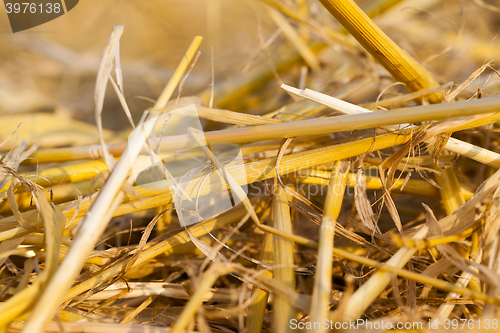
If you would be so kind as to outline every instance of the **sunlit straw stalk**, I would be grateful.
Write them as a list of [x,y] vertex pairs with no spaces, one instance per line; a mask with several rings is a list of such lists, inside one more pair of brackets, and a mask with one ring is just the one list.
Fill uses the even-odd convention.
[[[394,182],[391,188],[395,193],[409,194],[413,195],[435,197],[440,197],[439,189],[434,186],[427,181],[423,180],[409,179],[410,180],[403,179],[399,179]],[[327,171],[314,170],[309,173],[302,172],[293,179],[305,184],[313,184],[325,186],[328,186]],[[366,182],[366,189],[371,190],[382,190],[382,183],[379,177],[363,175],[362,179]],[[355,184],[356,175],[352,173],[348,173],[347,177],[348,181],[347,187],[353,188]],[[462,195],[468,200],[474,194],[467,189],[461,188]]]
[[[281,161],[279,173],[282,175],[319,165],[328,163],[334,160],[344,159],[366,153],[406,143],[411,139],[411,135],[393,134],[384,134],[375,137],[356,141],[284,156]],[[148,189],[136,188],[140,195],[148,197],[137,202],[124,203],[118,207],[115,216],[125,214],[166,204],[171,202],[171,196],[162,181],[157,189],[152,189],[154,184],[149,184]],[[242,185],[274,177],[276,158],[270,158],[245,164],[245,169],[238,169],[230,168],[230,173],[235,176],[238,184]],[[17,225],[16,219],[5,218],[0,220],[5,226],[8,222],[12,223],[11,229],[0,233],[0,240],[26,234],[27,230]],[[200,191],[200,195],[207,194],[210,188],[220,188],[223,184],[216,184],[206,181]],[[83,215],[88,207],[89,202],[83,202],[75,223]],[[196,188],[187,188],[190,198],[195,196],[197,192]],[[75,211],[75,207],[63,212],[70,219]],[[22,214],[26,219],[33,211]],[[68,207],[68,204],[61,204],[61,209]],[[35,226],[40,226],[41,222],[31,223]],[[196,176],[192,182],[197,183]],[[491,117],[487,117],[489,121],[493,121]],[[476,125],[477,121],[471,124]],[[449,105],[458,103],[450,103]]]
[[[344,114],[352,115],[357,114],[367,114],[373,112],[365,108],[313,90],[306,89],[300,90],[282,83],[281,88],[292,94],[311,100],[331,108]],[[450,151],[470,158],[482,163],[496,168],[500,168],[500,154],[488,150],[455,138],[449,138],[445,143],[444,148]],[[472,120],[469,124],[457,127],[455,131],[481,126],[491,122],[495,122],[500,118],[500,114],[496,113],[476,120]],[[391,131],[398,128],[397,126],[387,126],[386,129]],[[454,131],[448,131],[449,133]]]
[[[384,264],[372,259],[367,258],[339,248],[333,248],[333,254],[340,257],[388,272],[432,286],[438,289],[446,291],[453,291],[459,293],[465,297],[469,297],[489,303],[500,305],[500,301],[487,295],[469,290],[465,288],[459,288],[447,282]],[[140,265],[157,256],[162,254],[169,255],[176,246],[192,241],[185,230],[166,240],[156,244],[143,251],[140,255],[134,266]],[[201,225],[197,225],[190,228],[190,233],[196,237],[200,237],[208,232],[211,232],[240,219],[245,215],[246,211],[245,207],[239,206],[237,209],[205,222]],[[129,264],[127,259],[97,274],[91,278],[71,288],[66,297],[70,299],[104,282],[120,273]],[[318,244],[298,235],[294,235],[287,238],[304,245],[318,248]],[[255,210],[259,212],[259,205]]]
[[[387,69],[396,80],[404,83],[410,92],[436,86],[438,85],[431,77],[428,72],[394,42],[363,12],[353,0],[319,0],[325,7],[374,58],[383,66]],[[442,94],[435,93],[428,96],[429,100],[433,103],[439,103],[442,99]]]

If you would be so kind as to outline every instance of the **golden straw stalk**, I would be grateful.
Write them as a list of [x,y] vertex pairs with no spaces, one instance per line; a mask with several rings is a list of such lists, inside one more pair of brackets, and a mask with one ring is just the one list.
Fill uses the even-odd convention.
[[[380,64],[385,67],[396,80],[404,83],[410,92],[428,88],[438,85],[431,77],[427,71],[393,41],[365,14],[353,0],[319,0],[325,7],[349,32]],[[433,103],[440,103],[443,95],[439,93],[435,93],[428,96],[429,100]]]
[[[295,288],[295,279],[293,241],[274,235],[274,277],[277,281],[290,288]],[[287,196],[284,189],[279,185],[275,185],[273,192],[273,223],[275,229],[289,233],[292,233],[292,227]],[[295,317],[294,310],[288,301],[279,296],[275,295],[273,304],[274,322],[274,331],[278,333],[290,332],[290,320]]]

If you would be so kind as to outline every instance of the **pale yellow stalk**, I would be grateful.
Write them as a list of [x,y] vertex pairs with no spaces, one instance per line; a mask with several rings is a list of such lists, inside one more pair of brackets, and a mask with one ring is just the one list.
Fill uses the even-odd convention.
[[[426,121],[447,119],[499,111],[500,98],[486,98],[478,100],[424,106],[375,112],[368,114],[358,114],[334,117],[296,121],[287,123],[249,127],[208,132],[203,134],[204,138],[207,142],[221,142],[242,143],[266,140],[287,138],[292,132],[294,136],[302,136],[387,126]],[[95,153],[90,153],[91,147],[76,147],[39,151],[31,155],[41,162],[48,161],[53,162],[76,159],[83,159],[95,157]],[[183,147],[188,143],[193,143],[193,139],[188,135],[178,135],[180,136],[166,137],[162,138],[160,148],[176,150]],[[468,126],[464,125],[463,128],[469,128],[486,124],[500,119],[500,113],[478,120]],[[120,156],[128,143],[123,142],[109,146],[109,153]],[[158,139],[151,139],[150,143],[156,146]],[[96,145],[92,150],[98,150]]]
[[[273,236],[274,242],[274,267],[273,272],[275,280],[290,288],[295,289],[295,278],[293,242],[289,240],[275,235]],[[279,185],[275,185],[273,192],[273,204],[272,208],[273,216],[273,224],[275,229],[289,233],[293,232],[290,215],[290,210],[286,193],[284,189]],[[274,317],[273,326],[274,332],[279,333],[291,332],[290,322],[295,316],[295,311],[288,301],[275,294],[273,306],[273,313]]]
[[[332,265],[334,242],[335,228],[335,224],[340,212],[344,196],[344,192],[348,178],[349,166],[348,162],[343,162],[337,161],[331,174],[325,201],[324,213],[320,230],[320,235],[318,257],[314,282],[314,287],[309,321],[314,324],[328,318],[330,299],[331,295]],[[322,324],[319,329],[309,330],[320,333],[327,331]]]

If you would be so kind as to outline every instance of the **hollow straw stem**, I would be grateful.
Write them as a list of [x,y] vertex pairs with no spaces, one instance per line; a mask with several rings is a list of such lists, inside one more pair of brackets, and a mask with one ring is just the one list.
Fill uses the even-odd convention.
[[[281,161],[279,173],[281,175],[318,165],[325,164],[337,159],[343,159],[405,143],[411,139],[411,135],[385,134],[373,138],[369,138],[349,143],[332,146],[284,156]],[[147,209],[166,204],[172,201],[171,194],[162,181],[159,188],[155,188],[153,183],[144,188],[138,186],[134,188],[141,196],[141,200],[123,203],[115,212],[115,216],[135,212],[139,210]],[[229,173],[236,176],[237,184],[246,184],[275,177],[275,172],[276,158],[269,158],[245,164],[244,168],[238,166],[234,167],[228,167]],[[10,217],[0,220],[3,225],[9,222],[13,223],[12,229],[0,233],[0,241],[30,233],[24,228],[18,225],[16,218]],[[220,188],[221,184],[214,184],[208,178],[203,184],[199,192],[200,196],[207,194],[210,188]],[[77,222],[89,207],[89,200],[83,202],[74,222]],[[64,211],[65,216],[71,219],[77,207],[73,207]],[[198,194],[197,188],[186,188],[191,198]],[[28,217],[34,211],[23,212],[23,217]],[[68,202],[57,206],[64,209],[68,207]],[[31,224],[38,227],[42,225],[40,221]],[[192,180],[196,184],[200,179],[196,177]]]
[[[351,261],[393,273],[405,278],[411,279],[434,287],[441,290],[448,291],[455,291],[466,297],[470,297],[478,300],[500,305],[500,301],[487,295],[469,290],[465,288],[456,288],[450,283],[416,273],[386,265],[375,260],[367,258],[339,248],[333,248],[333,254]],[[180,245],[192,241],[186,230],[175,235],[148,248],[142,252],[133,267],[141,265],[159,255],[168,255],[172,254],[175,248]],[[196,225],[189,228],[189,232],[196,237],[201,237],[208,232],[212,232],[229,224],[242,219],[247,210],[241,205],[232,210],[201,224]],[[120,273],[127,265],[130,259],[126,260],[106,269],[87,280],[74,286],[66,295],[66,300],[70,299],[110,279]],[[309,242],[306,238],[294,235],[294,240],[301,244],[317,248],[318,244],[314,242]],[[256,207],[257,213],[263,208],[263,202]]]
[[[46,187],[56,184],[74,183],[90,179],[99,173],[108,170],[108,167],[104,161],[100,160],[91,160],[76,164],[73,163],[69,165],[59,165],[59,166],[39,171],[35,175],[31,174],[21,174],[21,176],[41,186]],[[11,179],[0,191],[1,192],[7,191],[12,181]],[[24,187],[20,187],[17,191],[17,193],[25,191]]]
[[[282,83],[281,88],[292,94],[299,96],[318,103],[348,115],[361,114],[367,114],[374,111],[369,110],[365,108],[342,100],[310,89],[298,89]],[[500,168],[500,154],[488,150],[454,138],[449,138],[444,148],[450,151],[470,158],[482,163],[496,168]],[[494,114],[494,115],[473,121],[469,124],[465,125],[469,128],[473,126],[479,126],[486,123],[486,120],[493,120],[498,115]],[[388,130],[392,130],[397,129],[397,126],[384,126]],[[460,130],[466,128],[462,126],[454,130]],[[457,176],[450,175],[449,179]]]
[[[391,189],[397,193],[410,194],[419,196],[440,197],[439,189],[437,188],[427,181],[411,179],[407,180],[403,179],[397,179],[392,186]],[[329,182],[325,177],[326,171],[312,171],[310,174],[304,173],[294,178],[296,181],[306,184],[311,184],[327,186]],[[366,190],[382,190],[382,183],[380,177],[363,175],[362,179],[366,184]],[[351,189],[355,186],[356,174],[350,173],[347,175],[348,179],[348,185]],[[471,198],[474,193],[461,187],[462,193],[467,200]]]
[[[135,131],[131,146],[127,146],[124,153],[119,160],[95,201],[81,222],[81,228],[61,265],[58,270],[50,281],[35,307],[23,330],[27,333],[34,333],[43,332],[46,325],[51,319],[64,299],[64,295],[73,283],[85,260],[93,249],[97,241],[112,217],[114,212],[121,202],[124,195],[122,188],[127,179],[131,166],[139,154],[142,148],[154,127],[150,125]],[[155,105],[153,109],[164,108],[181,77],[203,39],[198,36],[194,38],[186,53],[180,62],[171,79]],[[140,124],[142,126],[146,113]]]
[[[63,184],[66,183],[72,183],[89,179],[95,176],[96,173],[107,170],[106,163],[98,159],[94,161],[89,161],[79,164],[47,169],[38,173],[38,177],[27,175],[21,175],[31,180],[42,186],[49,186],[53,183]],[[445,149],[477,161],[495,168],[500,168],[500,154],[454,138],[450,138],[445,146]],[[438,193],[435,187],[426,182],[410,180],[404,188],[404,192],[418,195],[427,193]],[[382,186],[380,180],[374,179],[367,180],[367,185],[369,189],[378,189]],[[259,146],[242,147],[242,153],[251,153],[260,151]],[[316,180],[310,177],[306,179],[302,177],[305,183],[317,183],[321,180]],[[394,185],[396,189],[405,182],[401,180]],[[430,190],[421,192],[419,189],[422,185],[423,188],[428,188]],[[10,182],[1,190],[6,192]],[[463,190],[464,194],[470,197],[470,192]],[[270,145],[265,147],[272,148],[278,145]],[[485,117],[493,121],[495,120],[491,117]],[[23,187],[18,190],[22,191]],[[462,125],[459,129],[463,129]],[[415,186],[411,185],[415,182]],[[370,184],[374,185],[370,188]]]
[[[356,141],[284,156],[281,162],[280,175],[328,163],[334,160],[342,159],[406,143],[412,138],[408,132],[406,135],[398,134],[386,134],[371,138]],[[126,202],[120,205],[114,216],[117,216],[145,209],[153,208],[171,202],[170,192],[162,187],[156,189],[149,184],[147,190],[136,186],[135,190],[143,197],[150,197],[137,201]],[[232,170],[240,176],[237,180],[239,184],[246,184],[274,177],[275,169],[273,168],[276,162],[274,158],[244,164],[246,172]],[[5,231],[0,232],[0,240],[21,236],[29,233],[26,229],[18,225],[17,221],[11,217],[0,220]],[[466,129],[497,121],[500,112],[493,115],[480,118],[463,125],[450,129],[450,131]],[[65,209],[64,213],[68,218],[72,218],[75,211],[74,203],[65,203],[58,206],[61,210]],[[78,221],[88,208],[89,201],[84,201],[81,208],[76,216],[74,223]],[[209,186],[220,186],[206,183],[202,187],[200,195],[204,195]],[[28,217],[33,211],[22,213],[24,218]],[[31,223],[37,227],[41,227],[41,221]],[[72,204],[72,208],[66,209]],[[10,222],[11,226],[7,227]]]
[[[153,245],[142,252],[137,260],[132,267],[136,267],[149,261],[157,256],[162,255],[168,256],[174,253],[175,248],[183,244],[191,242],[191,238],[188,233],[198,238],[224,227],[231,223],[239,221],[245,216],[246,210],[244,206],[240,205],[234,209],[217,217],[188,228],[190,233],[186,230],[182,231],[167,239]],[[65,300],[69,300],[85,291],[94,287],[121,273],[128,265],[130,259],[127,259],[110,267],[71,288],[66,295]],[[258,203],[255,208],[258,213],[265,205],[262,203]]]
[[[437,85],[428,72],[384,33],[361,9],[353,0],[319,0],[324,6],[349,32],[363,47],[367,51],[398,81],[405,83],[407,89],[411,92],[435,86]],[[428,96],[430,103],[440,103],[443,95],[439,93],[435,93]]]
[[450,151],[456,153],[492,167],[498,169],[500,168],[500,154],[492,151],[469,143],[455,138],[449,138],[445,148]]

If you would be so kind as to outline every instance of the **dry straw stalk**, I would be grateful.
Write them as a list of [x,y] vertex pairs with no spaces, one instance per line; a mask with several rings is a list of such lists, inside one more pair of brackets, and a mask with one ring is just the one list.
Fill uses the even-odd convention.
[[[262,331],[269,294],[267,291],[257,287],[254,287],[252,291],[252,300],[248,311],[249,311],[246,324],[246,328],[249,333],[259,333]],[[274,249],[273,240],[273,235],[269,233],[266,233],[263,240],[261,251],[260,260],[264,263],[273,264]],[[271,270],[262,266],[261,270],[263,275],[271,278],[273,274]]]
[[[273,274],[275,280],[290,288],[295,289],[294,249],[293,241],[274,235],[274,265]],[[285,190],[279,185],[275,184],[273,192],[273,203],[272,207],[273,215],[273,225],[275,229],[288,233],[292,233],[292,227],[287,196]],[[274,319],[273,326],[275,332],[280,333],[290,332],[290,320],[295,317],[295,311],[288,301],[279,296],[275,296],[273,305],[274,311]]]
[[[349,166],[348,162],[343,162],[337,161],[331,174],[325,203],[324,213],[320,230],[320,234],[318,258],[312,301],[310,320],[312,323],[319,322],[328,317],[331,289],[332,264],[334,243],[335,227],[335,223],[340,213],[342,203],[344,196],[344,192],[348,178]],[[327,331],[322,324],[321,328],[314,332],[322,332]]]
[[[320,0],[325,7],[349,32],[363,47],[367,51],[383,66],[387,69],[396,80],[404,83],[410,92],[432,87],[438,85],[432,79],[428,72],[386,35],[359,7],[353,0]],[[428,97],[431,102],[438,103],[442,101],[442,94],[434,93]]]
[[[131,165],[137,157],[146,139],[154,128],[150,126],[143,131],[136,131],[134,145],[127,147],[116,165],[98,197],[89,210],[82,221],[80,230],[61,265],[45,289],[26,324],[22,332],[43,332],[45,326],[50,320],[62,302],[65,294],[72,284],[87,257],[94,247],[97,241],[123,198],[122,186],[127,180]],[[171,80],[155,105],[154,109],[164,108],[180,79],[186,69],[201,41],[201,37],[196,37],[191,44],[176,70]],[[117,45],[117,39],[123,29],[123,25],[114,28],[108,47],[109,50]],[[107,60],[103,58],[103,62]]]
[[[245,143],[264,140],[279,139],[287,138],[292,133],[296,136],[303,136],[387,126],[426,121],[447,119],[489,113],[497,112],[500,98],[489,98],[485,99],[434,105],[423,106],[401,109],[395,109],[367,114],[359,114],[317,119],[305,120],[279,124],[258,126],[235,129],[215,131],[204,133],[204,138],[208,143],[217,142]],[[92,148],[94,152],[96,147],[78,147],[74,148],[65,148],[43,151],[32,155],[41,162],[49,160],[60,161],[78,159],[95,158],[95,152],[90,153]],[[165,137],[161,139],[161,149],[180,149],[188,143],[193,143],[193,139],[188,134],[171,137]],[[118,155],[122,154],[127,144],[127,142],[109,145],[108,149],[111,154]],[[150,144],[155,146],[157,139],[151,139]],[[489,121],[499,118],[500,114],[491,117]]]

